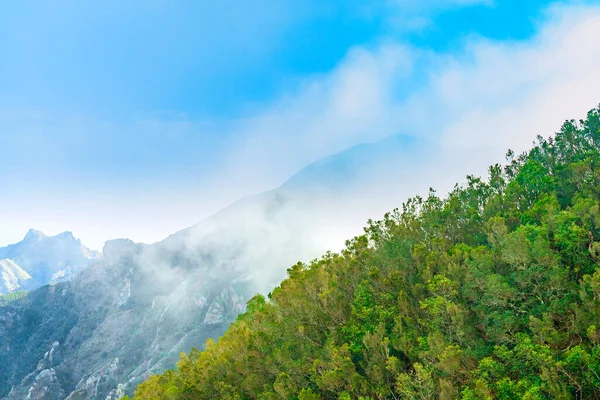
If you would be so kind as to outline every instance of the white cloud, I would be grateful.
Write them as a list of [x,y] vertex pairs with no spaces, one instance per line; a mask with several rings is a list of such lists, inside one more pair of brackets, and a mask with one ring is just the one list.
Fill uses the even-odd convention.
[[[430,182],[451,184],[468,173],[484,173],[486,165],[502,160],[506,149],[524,150],[538,134],[548,135],[557,130],[565,119],[581,117],[600,102],[600,45],[600,6],[554,6],[540,23],[538,34],[530,40],[521,42],[497,42],[479,38],[469,38],[461,54],[435,54],[410,47],[403,43],[384,41],[371,48],[354,48],[332,73],[307,78],[301,88],[246,119],[237,122],[224,136],[233,139],[233,147],[219,149],[224,155],[211,180],[186,181],[186,186],[159,187],[140,194],[138,188],[116,188],[114,192],[100,196],[91,189],[70,199],[64,194],[53,199],[43,197],[28,204],[13,196],[12,209],[5,196],[1,200],[0,220],[9,222],[13,232],[34,227],[51,234],[61,230],[71,230],[96,247],[103,238],[123,236],[142,241],[159,240],[177,228],[192,224],[211,211],[244,195],[273,188],[309,162],[359,143],[377,140],[392,134],[407,133],[430,138],[442,144],[451,158],[427,168],[437,174]],[[152,128],[153,133],[167,131],[174,135],[183,132],[203,131],[205,125],[188,121],[181,127],[181,123],[161,122]]]
[[[537,35],[530,40],[521,42],[497,42],[479,38],[470,38],[460,54],[433,54],[398,43],[386,42],[373,49],[357,48],[352,50],[341,64],[329,75],[310,79],[300,92],[282,100],[255,117],[240,124],[238,135],[243,138],[231,151],[225,172],[241,191],[259,191],[275,185],[309,162],[361,142],[374,141],[395,133],[408,133],[439,140],[449,152],[475,150],[485,165],[469,165],[473,160],[465,160],[465,172],[484,172],[480,167],[501,160],[508,147],[519,151],[527,148],[538,134],[547,136],[559,129],[565,119],[580,117],[600,102],[600,75],[596,72],[600,61],[600,7],[577,7],[557,6],[550,9]],[[409,97],[398,97],[398,87],[408,87],[414,79],[424,80],[426,84],[414,87]]]
[[443,57],[448,66],[440,71],[430,83],[429,88],[415,97],[413,107],[424,108],[431,105],[444,110],[445,127],[442,133],[442,142],[450,148],[459,147],[477,149],[488,148],[502,151],[509,147],[522,150],[528,147],[536,135],[546,136],[558,130],[565,119],[583,117],[587,111],[600,103],[600,75],[597,67],[600,62],[600,49],[597,45],[600,35],[600,7],[557,7],[551,9],[547,16],[548,21],[533,40],[521,43],[494,42],[483,39],[475,40],[468,45],[466,55],[461,59]]
[[399,76],[411,76],[413,56],[407,47],[399,45],[385,44],[372,51],[359,48],[351,50],[344,61],[330,74],[319,78],[307,79],[298,93],[283,99],[254,117],[240,122],[235,129],[236,141],[226,161],[225,175],[235,180],[240,190],[264,190],[281,182],[303,166],[315,160],[361,142],[377,140],[395,133],[398,124],[391,121],[395,118],[389,112],[393,105],[393,93],[388,85]]

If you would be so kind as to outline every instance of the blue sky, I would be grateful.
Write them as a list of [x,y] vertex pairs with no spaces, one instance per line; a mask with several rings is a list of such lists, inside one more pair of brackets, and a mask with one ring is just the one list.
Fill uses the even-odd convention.
[[[351,0],[329,2],[280,0],[206,2],[202,1],[114,1],[94,2],[38,0],[6,3],[0,18],[0,48],[4,57],[0,68],[3,89],[0,98],[2,108],[42,109],[50,112],[99,116],[113,120],[159,111],[175,112],[202,118],[236,118],[251,104],[267,102],[294,88],[298,77],[328,72],[335,67],[351,47],[368,44],[382,37],[396,38],[436,50],[457,48],[465,35],[478,34],[497,39],[523,39],[534,33],[534,22],[548,1],[455,1],[432,1],[430,7],[415,1],[378,0],[367,2]],[[430,26],[412,27],[413,19],[431,19]]]
[[[18,240],[29,227],[53,233],[68,229],[98,249],[104,240],[118,236],[152,242],[197,221],[239,197],[272,188],[311,161],[359,143],[376,140],[397,133],[440,135],[440,142],[478,144],[477,118],[506,120],[506,114],[516,117],[509,104],[522,102],[522,109],[553,110],[564,103],[545,104],[543,93],[561,91],[567,84],[585,93],[581,102],[558,119],[570,117],[576,106],[589,106],[595,89],[583,65],[568,66],[553,54],[556,31],[565,37],[595,23],[596,2],[564,2],[501,0],[353,0],[322,2],[317,0],[187,1],[168,2],[163,0],[83,2],[72,0],[26,1],[3,3],[0,20],[0,184],[3,189],[0,206],[0,244]],[[561,45],[586,55],[597,32],[592,29],[575,47],[566,42]],[[518,135],[502,141],[495,135],[494,150],[530,142]],[[516,75],[510,65],[503,65],[514,56],[521,68]],[[549,60],[547,65],[532,69],[530,59]],[[524,121],[532,129],[547,127],[540,120]],[[498,88],[493,81],[492,74],[509,82]],[[583,80],[575,82],[565,80],[571,72]],[[436,108],[436,118],[422,118]],[[487,147],[491,140],[480,139]]]

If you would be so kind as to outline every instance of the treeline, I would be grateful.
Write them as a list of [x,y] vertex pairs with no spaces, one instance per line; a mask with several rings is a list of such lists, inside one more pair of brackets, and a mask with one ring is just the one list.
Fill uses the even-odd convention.
[[0,307],[2,307],[6,306],[14,301],[19,300],[27,296],[28,295],[28,291],[13,291],[15,292],[11,292],[4,294],[0,294]]
[[567,121],[552,139],[540,138],[529,152],[517,156],[509,151],[506,165],[490,166],[488,180],[469,176],[465,185],[456,187],[444,200],[431,191],[427,198],[415,197],[380,221],[369,221],[364,234],[349,241],[341,254],[328,254],[309,265],[299,263],[288,269],[289,277],[266,298],[257,296],[248,303],[248,309],[217,342],[208,341],[205,350],[183,355],[176,369],[152,377],[137,388],[135,399],[461,399],[600,399],[600,108],[590,111],[585,121]]

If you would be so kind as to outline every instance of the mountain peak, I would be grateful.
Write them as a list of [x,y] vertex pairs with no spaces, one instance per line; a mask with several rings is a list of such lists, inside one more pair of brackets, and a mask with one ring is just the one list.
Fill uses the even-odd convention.
[[24,239],[25,240],[41,240],[48,237],[44,234],[44,233],[38,230],[34,229],[30,229],[27,233]]
[[[66,280],[83,269],[101,255],[97,252],[92,251],[83,245],[69,230],[54,236],[49,236],[36,229],[30,229],[22,241],[0,248],[0,260],[8,260],[0,267],[0,292],[14,290],[19,287],[27,290],[31,290],[47,284]],[[20,282],[17,286],[15,279],[19,278],[14,265],[6,263],[12,262],[28,274],[29,278],[24,286]]]
[[71,231],[66,231],[56,235],[57,238],[73,240],[77,240]]

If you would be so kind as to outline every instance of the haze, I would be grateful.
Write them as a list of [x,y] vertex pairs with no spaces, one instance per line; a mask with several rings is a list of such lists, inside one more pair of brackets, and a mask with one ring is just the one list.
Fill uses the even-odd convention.
[[[125,237],[142,242],[154,242],[205,218],[241,197],[275,188],[311,162],[361,143],[373,142],[398,133],[439,142],[456,167],[437,169],[437,180],[450,186],[466,174],[481,171],[493,160],[501,161],[507,148],[526,149],[536,135],[554,131],[566,117],[577,116],[596,105],[600,82],[596,69],[600,61],[600,7],[592,2],[444,1],[306,2],[222,2],[216,5],[188,0],[168,5],[160,1],[130,2],[106,1],[95,5],[67,0],[7,3],[0,16],[0,149],[0,187],[0,246],[19,241],[31,227],[52,234],[70,230],[92,249],[101,249],[106,239]],[[468,148],[481,159],[450,158]],[[410,170],[425,169],[416,156]]]

